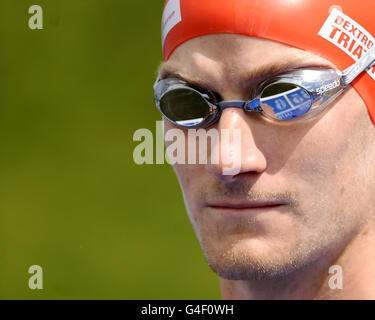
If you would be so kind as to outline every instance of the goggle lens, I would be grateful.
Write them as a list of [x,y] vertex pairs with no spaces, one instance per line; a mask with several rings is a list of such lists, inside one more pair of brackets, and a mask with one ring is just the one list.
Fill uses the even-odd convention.
[[210,111],[210,107],[207,101],[197,92],[189,88],[178,88],[168,92],[164,94],[160,101],[160,108],[163,114],[169,119],[173,121],[182,126],[190,127],[199,125],[209,115]]
[[312,97],[306,90],[301,87],[294,84],[286,83],[275,83],[267,86],[261,93],[260,102],[261,107],[266,114],[272,118],[280,120],[291,120],[302,116],[309,112],[312,106]]

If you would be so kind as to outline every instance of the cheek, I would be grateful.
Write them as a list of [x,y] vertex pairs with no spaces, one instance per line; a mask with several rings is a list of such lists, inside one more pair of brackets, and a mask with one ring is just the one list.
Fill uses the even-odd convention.
[[[177,176],[180,186],[182,190],[185,203],[188,212],[193,221],[196,219],[190,214],[197,211],[199,206],[201,203],[201,196],[202,184],[209,185],[210,181],[210,177],[208,177],[205,169],[205,165],[193,164],[174,164],[173,168]],[[171,129],[178,129],[184,132],[185,159],[185,163],[189,162],[188,161],[188,145],[187,132],[172,124],[168,121],[164,119],[164,133]],[[166,141],[166,147],[170,146],[174,142]],[[196,150],[196,154],[199,155],[198,150]]]
[[361,131],[363,131],[357,123],[361,123],[361,113],[354,110],[350,103],[351,99],[347,98],[353,93],[346,94],[346,99],[341,101],[330,109],[312,126],[306,131],[290,154],[287,163],[288,171],[293,172],[306,181],[310,183],[326,183],[353,174],[353,161],[357,161]]
[[184,165],[178,164],[173,167],[176,173],[182,192],[186,209],[186,211],[195,231],[199,239],[201,230],[206,223],[202,222],[202,217],[199,213],[201,208],[203,204],[202,185],[209,186],[209,177],[206,176],[204,166],[196,165]]
[[210,182],[209,179],[211,178],[206,176],[205,165],[187,165],[177,164],[179,165],[174,165],[174,169],[178,178],[184,197],[186,205],[195,210],[195,206],[199,206],[201,202],[200,200],[202,187],[202,182],[208,186]]
[[295,152],[292,156],[289,165],[293,167],[289,169],[294,171],[299,177],[309,183],[324,183],[340,174],[340,169],[342,169],[342,163],[346,161],[349,149],[349,143],[348,139],[339,139],[333,138],[333,140],[322,137],[316,138],[312,136],[302,140]]
[[363,150],[364,123],[361,113],[349,110],[352,105],[343,102],[338,104],[328,112],[307,131],[291,153],[280,172],[285,180],[294,185],[300,196],[300,200],[306,212],[314,212],[318,215],[339,216],[346,215],[351,216],[353,212],[357,212],[358,201],[363,197],[363,182],[366,178],[366,174],[363,169],[365,158]]

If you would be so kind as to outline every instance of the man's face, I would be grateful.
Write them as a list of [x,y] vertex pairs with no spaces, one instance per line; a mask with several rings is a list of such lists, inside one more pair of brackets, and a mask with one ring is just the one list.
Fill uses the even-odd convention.
[[[284,275],[325,257],[332,257],[369,223],[374,208],[375,176],[374,127],[370,120],[364,104],[354,89],[350,88],[318,118],[297,123],[274,123],[255,113],[249,113],[237,108],[224,109],[220,120],[210,128],[234,130],[241,129],[240,173],[233,175],[223,175],[223,163],[203,165],[178,164],[174,167],[181,185],[190,219],[211,268],[221,276],[228,279],[257,279]],[[193,39],[178,47],[162,70],[162,75],[173,71],[182,77],[202,84],[219,93],[224,100],[249,100],[255,86],[278,69],[290,69],[317,66],[335,68],[331,63],[317,56],[275,42],[236,35],[211,35]],[[225,153],[229,149],[224,140],[220,140],[217,147]],[[165,120],[165,131],[176,127]],[[249,208],[262,203],[270,205],[262,208]],[[187,142],[187,130],[185,136]]]

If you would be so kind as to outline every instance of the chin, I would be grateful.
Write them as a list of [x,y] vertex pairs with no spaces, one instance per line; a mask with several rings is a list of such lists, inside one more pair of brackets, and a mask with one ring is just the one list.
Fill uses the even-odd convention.
[[208,263],[211,269],[222,278],[230,280],[273,280],[285,277],[301,269],[315,260],[318,255],[308,250],[302,250],[297,246],[293,246],[285,244],[268,242],[264,240],[245,240],[212,246],[203,244],[202,248]]

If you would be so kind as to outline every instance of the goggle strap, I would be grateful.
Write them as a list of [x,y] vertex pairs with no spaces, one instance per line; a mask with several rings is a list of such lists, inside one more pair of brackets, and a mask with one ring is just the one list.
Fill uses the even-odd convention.
[[157,85],[160,80],[160,75],[158,74],[153,86],[154,91],[155,90]]
[[342,77],[344,85],[348,85],[349,84],[362,72],[366,69],[374,64],[375,60],[375,46],[374,46],[364,55],[355,63],[344,71],[343,70]]

